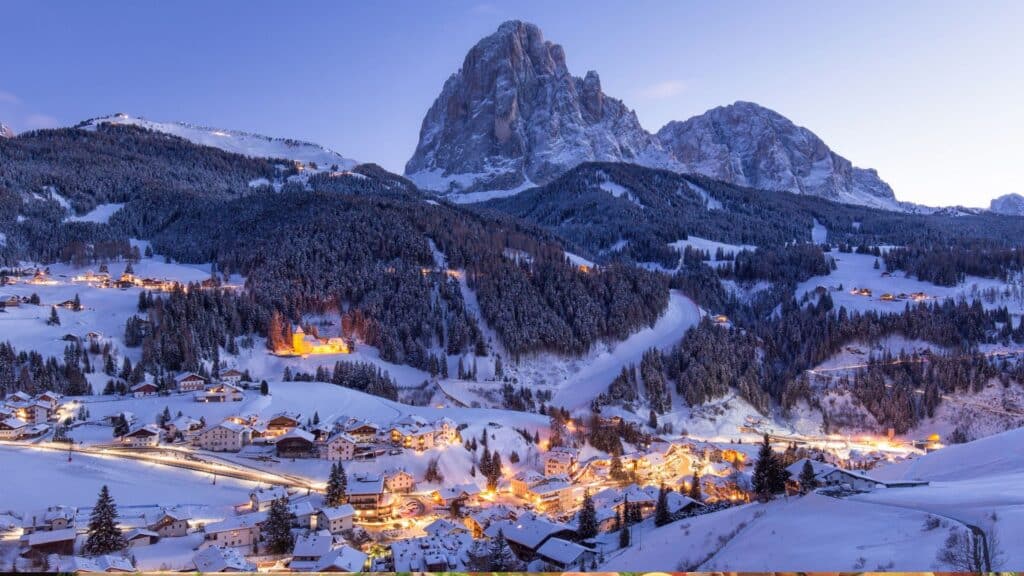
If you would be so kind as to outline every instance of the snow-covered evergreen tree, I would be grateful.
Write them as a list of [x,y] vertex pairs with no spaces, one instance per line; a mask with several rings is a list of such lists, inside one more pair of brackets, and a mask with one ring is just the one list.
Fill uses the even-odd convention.
[[124,549],[127,543],[117,523],[117,509],[116,504],[109,492],[108,485],[103,485],[99,494],[96,504],[91,512],[86,541],[82,549],[83,553],[87,555],[98,555],[107,554]]

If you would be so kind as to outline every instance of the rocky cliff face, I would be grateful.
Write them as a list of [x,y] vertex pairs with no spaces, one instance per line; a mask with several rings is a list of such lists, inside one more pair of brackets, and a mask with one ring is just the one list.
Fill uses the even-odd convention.
[[1024,196],[1015,193],[1011,193],[991,200],[990,205],[990,211],[1001,214],[1019,216],[1024,216]]
[[482,40],[468,52],[460,70],[450,77],[424,119],[418,147],[406,167],[406,174],[423,186],[437,190],[509,189],[550,180],[580,162],[591,160],[647,162],[664,156],[658,141],[641,127],[635,114],[620,101],[603,94],[598,73],[591,71],[582,79],[569,74],[562,47],[545,40],[538,26],[517,21],[503,23],[497,32]]
[[769,190],[781,190],[824,197],[836,201],[885,207],[895,203],[895,197],[890,187],[880,179],[875,171],[853,167],[851,162],[835,153],[818,137],[808,129],[797,126],[780,114],[753,103],[739,102],[732,105],[716,108],[688,120],[670,122],[657,133],[662,144],[686,172],[697,173],[735,184]]
[[[633,110],[603,92],[597,72],[590,71],[581,79],[569,73],[562,47],[545,40],[539,27],[512,20],[470,49],[460,70],[450,77],[424,119],[416,152],[406,165],[406,174],[423,188],[443,192],[505,191],[501,195],[517,192],[532,184],[544,184],[585,160],[625,162],[704,175],[738,185],[820,196],[837,201],[900,210],[907,208],[897,202],[890,187],[872,170],[857,168],[829,148],[818,136],[770,110],[745,101],[717,108],[683,122],[671,122],[654,136],[642,129]],[[460,196],[472,200],[487,198],[487,193]]]
[[15,136],[15,132],[7,125],[0,121],[0,138],[12,138]]

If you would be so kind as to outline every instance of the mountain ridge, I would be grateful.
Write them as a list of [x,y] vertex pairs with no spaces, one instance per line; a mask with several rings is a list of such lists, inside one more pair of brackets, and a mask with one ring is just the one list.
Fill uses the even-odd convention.
[[871,169],[854,167],[850,161],[835,153],[815,133],[760,105],[742,101],[707,111],[684,121],[672,121],[653,134],[641,126],[634,111],[619,100],[604,93],[597,72],[589,70],[582,79],[569,73],[564,48],[544,38],[538,26],[513,19],[500,25],[497,31],[479,41],[468,51],[461,67],[449,78],[423,119],[417,148],[405,167],[405,174],[423,188],[454,194],[496,191],[495,196],[515,194],[533,185],[542,185],[584,161],[617,161],[713,177],[733,184],[814,195],[839,201],[901,211],[910,207],[897,201],[890,187]]

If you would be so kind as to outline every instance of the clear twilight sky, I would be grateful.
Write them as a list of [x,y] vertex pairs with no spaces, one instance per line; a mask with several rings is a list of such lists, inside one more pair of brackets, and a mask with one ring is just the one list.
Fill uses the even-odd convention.
[[434,0],[352,2],[324,1],[97,1],[1,0],[0,15],[0,119],[18,131],[73,124],[87,118],[121,111],[155,120],[173,120],[315,141],[359,161],[373,161],[399,173],[415,148],[422,117],[469,48],[505,20],[519,19],[539,24],[547,39],[564,45],[571,72],[599,71],[606,94],[625,100],[649,131],[737,100],[750,100],[775,110],[818,134],[829,146],[858,166],[876,168],[900,199],[932,205],[986,206],[992,197],[1024,189],[1024,1],[875,1],[837,2],[529,1],[503,2]]

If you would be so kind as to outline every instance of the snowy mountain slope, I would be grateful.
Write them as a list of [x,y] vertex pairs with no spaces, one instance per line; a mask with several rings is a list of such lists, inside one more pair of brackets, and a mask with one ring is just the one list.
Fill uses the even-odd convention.
[[180,122],[159,122],[119,113],[111,116],[92,119],[82,123],[79,127],[89,129],[101,124],[116,124],[140,126],[147,129],[180,137],[195,143],[250,157],[265,158],[281,158],[293,160],[309,165],[314,163],[321,169],[329,169],[336,164],[340,170],[349,170],[360,164],[318,144],[286,138],[276,138],[240,131],[224,130],[199,126]]
[[1000,214],[1016,216],[1024,216],[1024,196],[1014,193],[1010,193],[991,200],[989,210]]
[[14,131],[7,125],[0,121],[0,138],[12,138],[16,135]]
[[813,570],[925,570],[931,568],[946,536],[945,530],[921,531],[928,513],[810,494],[804,497],[779,500],[766,504],[751,504],[686,519],[656,529],[649,520],[633,531],[634,544],[622,552],[612,552],[602,570],[691,570],[714,571]]
[[879,478],[894,479],[938,480],[958,480],[1007,474],[1017,474],[1024,475],[1024,428],[1020,428],[966,443],[948,446],[940,450],[912,460],[891,465],[881,469],[878,474]]
[[768,190],[781,190],[818,196],[841,202],[890,209],[900,209],[891,188],[879,178],[875,171],[856,168],[847,160],[834,152],[815,134],[773,111],[751,102],[737,102],[731,105],[716,108],[682,122],[672,121],[656,133],[663,145],[680,164],[682,171],[701,174],[730,183]]

